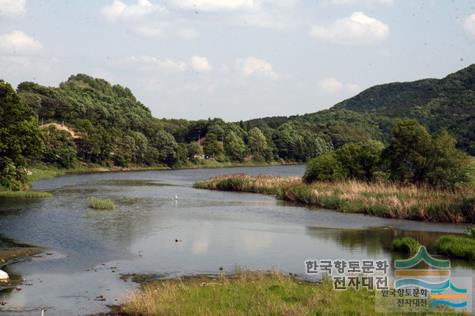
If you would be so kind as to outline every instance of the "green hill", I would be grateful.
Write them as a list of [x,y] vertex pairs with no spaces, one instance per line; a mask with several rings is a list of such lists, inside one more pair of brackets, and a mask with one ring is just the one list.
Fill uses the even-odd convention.
[[[111,166],[146,165],[150,166],[163,165],[176,166],[200,162],[203,158],[221,162],[264,161],[286,160],[302,162],[332,149],[337,149],[348,143],[376,140],[385,143],[396,118],[416,118],[432,132],[445,128],[457,137],[458,146],[475,156],[475,64],[441,79],[425,79],[412,82],[383,84],[367,89],[356,96],[339,103],[330,109],[309,114],[286,117],[270,117],[238,122],[225,122],[219,118],[195,121],[154,118],[150,110],[139,101],[128,88],[82,74],[74,75],[57,87],[47,87],[31,82],[20,83],[15,94],[6,82],[2,84],[6,97],[0,96],[0,105],[6,109],[16,106],[17,95],[26,112],[32,111],[31,132],[35,135],[35,125],[42,140],[36,154],[31,154],[24,150],[23,156],[30,161],[39,160],[66,168],[73,166],[78,162]],[[14,161],[21,165],[26,164],[9,154]],[[6,160],[1,163],[6,166],[12,163]]]
[[332,109],[337,110],[345,109],[360,113],[377,115],[392,118],[400,117],[407,118],[415,118],[425,125],[432,131],[446,128],[457,137],[460,147],[475,156],[475,64],[441,79],[425,79],[412,82],[392,83],[374,86],[362,92],[356,96],[336,104]]

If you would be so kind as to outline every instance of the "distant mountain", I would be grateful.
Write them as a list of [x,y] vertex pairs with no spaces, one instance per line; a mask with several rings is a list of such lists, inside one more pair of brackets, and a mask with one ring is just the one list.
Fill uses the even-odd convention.
[[353,97],[335,105],[331,110],[348,110],[366,114],[370,114],[394,118],[402,117],[407,118],[415,118],[427,126],[432,131],[445,128],[457,136],[460,147],[475,155],[475,63],[442,79],[427,79],[410,82],[400,82],[378,85],[370,88]]

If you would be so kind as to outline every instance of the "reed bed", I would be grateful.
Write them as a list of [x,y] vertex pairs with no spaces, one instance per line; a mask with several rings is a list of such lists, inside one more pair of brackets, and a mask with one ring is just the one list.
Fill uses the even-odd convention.
[[219,176],[195,184],[195,188],[229,191],[251,192],[275,195],[277,198],[310,206],[337,210],[343,212],[368,214],[382,217],[437,222],[464,223],[475,223],[475,191],[473,187],[462,188],[455,190],[441,190],[428,187],[384,182],[370,183],[353,180],[333,182],[317,182],[310,184],[306,184],[298,177],[254,176],[242,174]]

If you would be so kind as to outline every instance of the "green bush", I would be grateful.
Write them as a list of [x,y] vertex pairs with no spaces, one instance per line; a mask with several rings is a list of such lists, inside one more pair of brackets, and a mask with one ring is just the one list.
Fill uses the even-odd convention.
[[341,163],[334,152],[329,152],[331,153],[326,153],[310,160],[307,165],[305,173],[303,179],[306,183],[310,183],[316,181],[334,181],[341,180],[346,178],[345,172]]
[[419,242],[413,238],[411,237],[404,237],[393,240],[392,246],[394,251],[402,252],[406,253],[413,254],[417,252],[420,246]]

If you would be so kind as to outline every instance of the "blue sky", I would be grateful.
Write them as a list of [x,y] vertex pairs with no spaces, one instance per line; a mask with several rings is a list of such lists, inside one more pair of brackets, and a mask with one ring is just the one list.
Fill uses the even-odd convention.
[[419,1],[399,0],[113,0],[0,0],[0,78],[16,85],[23,81],[33,81],[55,87],[72,74],[85,73],[130,87],[136,96],[158,117],[195,119],[213,117],[236,120],[266,116],[302,114],[324,109],[373,85],[386,82],[414,80],[429,77],[439,78],[475,62],[475,1],[447,0]]

